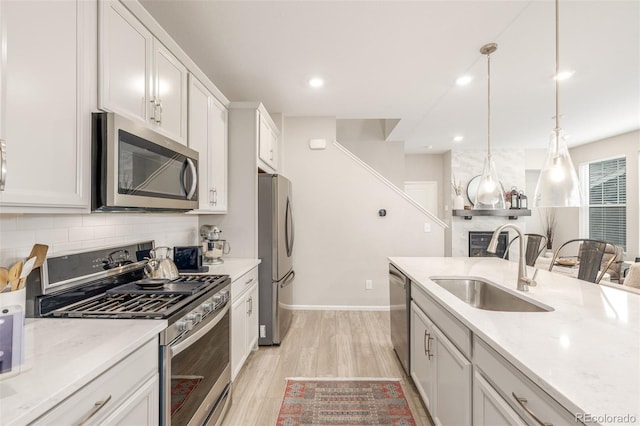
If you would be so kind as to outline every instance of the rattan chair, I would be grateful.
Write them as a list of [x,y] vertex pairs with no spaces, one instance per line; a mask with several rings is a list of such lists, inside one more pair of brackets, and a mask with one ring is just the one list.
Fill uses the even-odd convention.
[[588,239],[572,239],[559,246],[554,253],[549,269],[551,272],[561,251],[567,246],[571,244],[579,243],[578,255],[576,257],[579,265],[578,272],[578,279],[595,283],[599,283],[602,278],[611,265],[616,260],[614,255],[607,261],[603,267],[602,262],[607,246],[607,242],[603,241]]
[[[525,256],[526,264],[529,266],[534,266],[536,261],[541,253],[545,250],[547,239],[544,235],[528,233],[525,234],[526,240]],[[509,249],[514,242],[519,238],[519,234],[508,243],[503,258],[506,258],[509,252]]]

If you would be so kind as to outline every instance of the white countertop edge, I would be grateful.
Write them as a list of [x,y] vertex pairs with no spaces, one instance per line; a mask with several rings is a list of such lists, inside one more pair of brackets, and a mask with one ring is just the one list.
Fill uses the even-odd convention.
[[[204,264],[203,266],[208,267],[208,271],[200,274],[211,275],[229,275],[231,281],[235,281],[243,275],[261,263],[261,259],[257,258],[223,258],[224,263],[218,264]],[[184,274],[188,276],[192,274]]]
[[[27,319],[25,326],[25,348],[26,358],[20,374],[2,380],[1,386],[15,387],[18,391],[17,395],[21,398],[21,402],[17,405],[10,401],[5,401],[5,395],[0,395],[0,405],[2,413],[2,424],[17,425],[33,422],[115,365],[150,340],[157,337],[168,325],[166,320],[130,320],[108,319],[68,319]],[[51,332],[55,329],[62,344],[67,339],[85,337],[70,332],[64,337],[71,320],[85,329],[92,326],[92,322],[101,324],[93,330],[97,334],[87,339],[98,338],[106,332],[120,334],[117,330],[124,326],[123,330],[131,330],[135,329],[135,333],[127,333],[127,342],[118,344],[114,351],[99,359],[84,360],[86,366],[91,361],[91,367],[83,368],[69,356],[67,365],[62,367],[81,372],[73,377],[67,376],[68,380],[57,380],[58,386],[53,387],[39,388],[34,389],[34,385],[47,383],[44,370],[51,368],[50,362],[47,358],[46,340],[43,347],[34,348],[34,339],[57,339]],[[123,338],[117,337],[115,339],[121,342]],[[29,397],[24,397],[25,393],[29,393]]]

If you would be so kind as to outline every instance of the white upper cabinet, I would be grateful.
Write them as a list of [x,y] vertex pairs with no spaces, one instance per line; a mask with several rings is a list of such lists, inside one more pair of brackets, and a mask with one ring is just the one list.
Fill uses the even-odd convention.
[[232,115],[232,122],[237,125],[231,126],[231,133],[232,145],[237,144],[242,146],[241,150],[243,155],[251,156],[252,167],[256,166],[263,171],[269,173],[278,173],[280,165],[279,156],[279,146],[280,132],[270,115],[262,103],[258,102],[234,102],[229,105],[229,109]]
[[141,22],[118,1],[105,0],[100,2],[99,53],[101,66],[99,72],[99,107],[104,110],[115,112],[144,123],[178,142],[186,144],[187,138],[187,69],[170,51],[163,46]]
[[189,146],[199,152],[199,209],[194,213],[225,213],[227,209],[227,109],[219,103],[206,87],[191,74],[189,80]]
[[97,3],[80,0],[61,0],[57,1],[0,1],[0,137],[2,144],[0,183],[0,213],[88,212],[90,205],[90,164],[91,112],[96,109],[97,77]]
[[279,132],[275,124],[265,109],[261,106],[259,109],[259,121],[258,152],[258,166],[268,172],[274,173],[278,171],[279,165],[278,157],[279,153]]

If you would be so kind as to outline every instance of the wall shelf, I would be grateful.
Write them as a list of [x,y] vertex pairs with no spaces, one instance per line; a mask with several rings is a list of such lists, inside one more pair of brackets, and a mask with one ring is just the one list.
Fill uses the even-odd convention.
[[459,210],[452,210],[452,215],[455,216],[462,217],[466,220],[471,220],[473,216],[483,216],[506,217],[510,220],[517,220],[519,216],[531,216],[531,209],[506,209],[484,210]]

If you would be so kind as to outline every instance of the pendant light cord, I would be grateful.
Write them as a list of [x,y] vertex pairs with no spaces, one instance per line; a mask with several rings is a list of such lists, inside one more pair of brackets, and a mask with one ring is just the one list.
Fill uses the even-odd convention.
[[560,129],[559,122],[559,81],[558,77],[559,73],[559,0],[555,0],[555,47],[556,51],[555,58],[556,65],[555,70],[555,108],[556,112],[555,117],[555,126],[557,133]]
[[491,87],[490,56],[490,52],[487,55],[487,89],[488,93],[487,100],[487,134],[488,148],[487,150],[488,160],[491,161],[491,133],[490,129],[491,117]]

